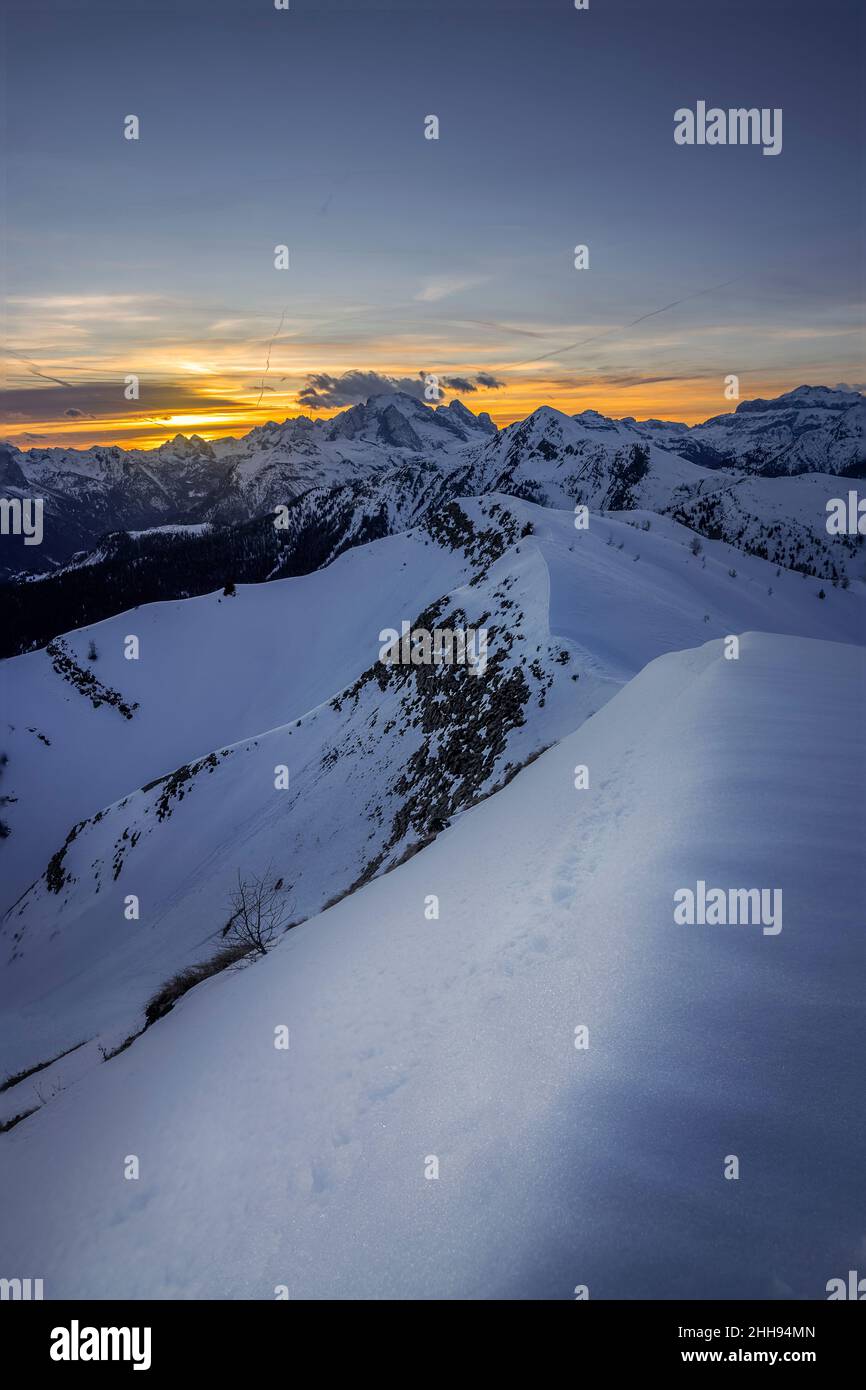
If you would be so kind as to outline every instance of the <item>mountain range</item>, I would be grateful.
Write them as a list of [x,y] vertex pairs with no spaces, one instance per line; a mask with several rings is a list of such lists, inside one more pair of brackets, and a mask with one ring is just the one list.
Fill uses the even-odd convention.
[[458,400],[434,408],[403,392],[377,396],[326,421],[301,417],[255,427],[245,437],[209,441],[180,435],[152,450],[125,450],[115,445],[81,450],[58,448],[20,450],[8,442],[0,446],[0,488],[6,496],[42,496],[45,500],[45,540],[40,547],[5,547],[0,574],[52,570],[112,531],[206,522],[235,525],[268,512],[310,490],[377,478],[405,465],[445,476],[471,470],[476,492],[504,482],[571,499],[578,483],[588,483],[592,496],[620,503],[617,475],[637,444],[648,445],[659,488],[695,487],[708,470],[729,469],[766,478],[813,473],[861,476],[866,468],[866,402],[860,392],[805,385],[774,400],[742,401],[733,412],[692,427],[660,421],[613,420],[589,410],[572,417],[546,406],[499,432],[486,414],[475,415]]
[[[217,585],[303,574],[323,565],[353,544],[403,530],[450,501],[499,491],[547,506],[619,511],[642,506],[673,516],[701,534],[833,583],[847,583],[866,574],[859,537],[827,538],[825,503],[840,490],[835,475],[855,476],[866,467],[863,396],[849,391],[802,387],[773,401],[742,402],[734,413],[696,427],[610,419],[590,410],[572,417],[546,406],[499,432],[486,415],[475,416],[458,401],[433,408],[402,392],[376,397],[325,422],[301,418],[255,428],[241,440],[178,437],[152,451],[32,449],[23,453],[6,446],[0,454],[0,479],[6,496],[44,496],[44,542],[25,547],[18,536],[3,538],[0,568],[5,619],[0,656],[40,646],[59,633],[151,600],[205,593]],[[272,525],[276,508],[284,508],[280,529]]]

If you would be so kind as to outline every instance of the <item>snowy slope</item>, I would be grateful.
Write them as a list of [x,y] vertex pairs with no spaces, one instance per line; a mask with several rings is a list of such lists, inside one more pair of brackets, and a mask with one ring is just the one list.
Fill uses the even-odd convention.
[[[43,870],[73,824],[189,761],[297,719],[353,682],[378,654],[378,630],[415,616],[437,598],[458,588],[475,572],[464,551],[422,528],[351,550],[321,572],[268,585],[240,586],[234,599],[216,593],[197,599],[149,606],[65,636],[63,646],[79,664],[137,708],[130,720],[106,703],[98,708],[54,669],[52,655],[44,651],[9,660],[0,670],[6,716],[4,793],[18,798],[3,812],[13,834],[0,845],[6,906]],[[538,569],[536,608],[551,604],[562,620],[554,632],[577,641],[605,679],[626,680],[654,656],[718,633],[754,628],[860,642],[865,634],[860,588],[816,602],[817,585],[736,553],[728,546],[707,541],[699,558],[689,554],[690,534],[664,518],[633,514],[635,526],[650,525],[646,533],[615,519],[593,518],[589,531],[575,533],[570,516],[502,498],[521,530],[529,523],[536,532],[523,548],[539,551],[547,569]],[[124,659],[124,637],[137,634],[142,652],[138,662]],[[479,502],[463,502],[466,515],[479,517]],[[98,660],[87,660],[91,640],[97,645]]]
[[[52,656],[46,649],[6,661],[0,671],[6,722],[2,747],[8,758],[2,790],[19,799],[4,812],[13,834],[0,847],[4,861],[4,907],[43,869],[45,842],[61,844],[72,824],[186,762],[293,720],[337,693],[366,668],[377,653],[383,595],[393,594],[394,609],[412,617],[445,590],[456,588],[472,571],[463,554],[443,553],[425,533],[409,533],[346,554],[322,572],[269,585],[241,586],[235,598],[223,598],[220,591],[200,598],[147,606],[65,636],[63,646],[83,668],[139,706],[129,720],[105,702],[99,708],[54,670]],[[124,657],[124,638],[131,633],[140,639],[140,659],[131,662]],[[98,660],[87,660],[91,639],[97,644]]]
[[[290,933],[264,962],[204,983],[119,1057],[96,1068],[1,1140],[0,1181],[8,1207],[4,1254],[9,1269],[39,1270],[47,1297],[272,1297],[280,1284],[294,1297],[569,1297],[583,1283],[594,1297],[823,1297],[826,1280],[856,1265],[862,1246],[863,1099],[861,1082],[863,938],[855,912],[863,897],[864,653],[851,645],[748,634],[738,661],[725,661],[719,641],[655,660],[586,723],[402,866]],[[781,887],[785,927],[774,937],[755,927],[675,927],[672,894],[701,878],[712,884]],[[590,767],[589,790],[573,789],[575,765]],[[722,1178],[729,1154],[740,1156],[739,1182]],[[137,1154],[141,1178],[124,1181],[124,1161]],[[427,895],[439,895],[439,920],[424,918]],[[589,1050],[574,1049],[577,1026],[589,1027]],[[288,1051],[273,1046],[278,1026],[291,1029]],[[424,1179],[432,1155],[439,1159],[439,1180]]]
[[747,475],[734,477],[724,471],[677,498],[665,509],[685,525],[703,535],[724,540],[742,550],[759,555],[782,567],[841,583],[866,579],[866,550],[861,536],[827,534],[827,502],[836,497],[847,499],[848,484],[835,475],[815,473],[765,477]]
[[[303,919],[429,840],[452,816],[497,787],[533,754],[569,733],[657,655],[754,627],[857,643],[864,638],[860,587],[817,600],[818,585],[711,542],[695,557],[691,533],[667,519],[635,512],[626,520],[593,517],[588,532],[575,532],[572,517],[506,498],[485,498],[445,511],[430,527],[356,549],[316,575],[175,604],[154,605],[66,637],[63,649],[137,707],[129,719],[108,702],[98,708],[51,667],[50,651],[6,662],[7,706],[13,716],[4,786],[19,798],[6,814],[13,832],[0,847],[11,902],[37,879],[3,921],[0,984],[8,1070],[34,1065],[87,1038],[111,1048],[137,1027],[149,995],[175,970],[213,952],[226,919],[228,898],[239,867],[283,879],[293,919]],[[488,626],[491,662],[485,676],[414,670],[385,679],[377,663],[379,631],[405,619],[418,626]],[[122,911],[127,893],[141,897],[142,927],[130,929]],[[131,630],[141,637],[141,661],[124,661],[121,640]],[[17,1087],[2,1098],[0,1114],[19,1113],[24,1093]],[[274,790],[274,768],[290,767],[290,790]],[[91,638],[101,655],[95,664],[85,658]]]
[[6,619],[0,631],[0,652],[5,657],[44,647],[54,637],[148,602],[203,595],[228,582],[249,583],[307,574],[330,563],[346,549],[411,528],[456,495],[466,495],[464,467],[449,470],[418,461],[404,463],[373,476],[331,486],[312,487],[288,503],[284,511],[234,525],[214,523],[168,524],[139,531],[118,531],[105,536],[95,548],[81,552],[49,574],[29,575],[5,587],[0,595]]

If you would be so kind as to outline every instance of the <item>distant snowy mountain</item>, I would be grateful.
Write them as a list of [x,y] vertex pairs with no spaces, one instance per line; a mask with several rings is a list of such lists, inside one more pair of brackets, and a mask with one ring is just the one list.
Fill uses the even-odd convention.
[[496,434],[496,427],[485,412],[476,417],[458,400],[433,408],[402,391],[373,397],[364,404],[356,405],[334,418],[325,428],[328,441],[344,440],[360,440],[393,449],[408,450],[414,453],[451,451],[456,444],[477,443],[485,434]]
[[[185,468],[195,504],[183,513],[206,518],[130,526],[103,536],[95,547],[82,549],[57,568],[7,585],[2,596],[6,618],[0,638],[0,657],[43,645],[54,636],[146,602],[208,593],[219,585],[305,574],[330,562],[346,548],[411,527],[454,500],[496,491],[558,508],[583,504],[594,510],[623,511],[641,507],[668,514],[702,535],[837,585],[866,578],[862,536],[828,536],[825,506],[841,489],[832,474],[761,477],[728,467],[703,467],[668,446],[695,433],[686,427],[612,420],[590,410],[572,418],[547,406],[500,432],[456,402],[432,409],[406,394],[379,396],[324,423],[302,419],[259,427],[241,440],[223,440],[211,446],[181,437],[149,455],[149,475],[163,469],[176,485]],[[75,479],[101,459],[96,479],[85,477],[85,498],[106,470],[121,493],[134,466],[116,450],[77,455]],[[57,496],[48,498],[47,534],[55,535]],[[41,553],[10,539],[6,553]],[[287,507],[279,529],[273,525],[277,506]],[[86,514],[88,502],[75,501],[76,517]],[[21,481],[21,469],[11,460],[10,475]],[[67,536],[80,537],[79,523],[71,523]],[[148,511],[139,496],[136,517]],[[53,460],[56,477],[64,470]]]
[[558,507],[581,503],[595,510],[622,510],[637,507],[660,509],[669,504],[674,496],[710,478],[709,472],[645,441],[630,427],[589,411],[574,418],[544,405],[522,422],[507,427],[486,445],[474,461],[472,477],[477,491],[497,490],[522,495],[541,504]]
[[0,446],[0,488],[5,496],[42,496],[45,500],[45,540],[40,547],[28,547],[4,538],[0,551],[0,576],[25,570],[46,571],[69,560],[76,551],[90,548],[107,532],[202,521],[235,524],[258,517],[316,487],[339,486],[373,477],[410,462],[420,466],[430,459],[447,471],[469,447],[485,442],[496,429],[486,415],[475,416],[458,401],[432,409],[403,392],[374,398],[327,421],[303,417],[256,427],[241,439],[222,439],[211,444],[194,435],[189,438],[180,435],[151,451],[99,446],[82,451],[59,448],[19,450],[8,444]]
[[435,409],[402,392],[372,398],[364,405],[354,406],[328,421],[299,419],[257,427],[241,440],[222,440],[213,446],[220,460],[231,464],[229,473],[201,512],[206,519],[228,523],[269,512],[314,488],[341,486],[382,476],[404,467],[433,467],[447,471],[458,464],[469,447],[483,442],[495,428],[487,415],[475,416],[458,401]]
[[722,415],[692,427],[656,420],[622,422],[653,443],[707,468],[729,468],[769,477],[807,473],[836,474],[855,477],[866,476],[866,400],[859,391],[803,386],[773,399],[742,400],[733,413]]
[[241,439],[204,440],[180,435],[151,451],[99,446],[81,451],[60,448],[20,450],[9,444],[0,446],[0,491],[7,497],[43,496],[45,538],[40,546],[26,546],[11,536],[0,541],[0,579],[28,572],[49,572],[94,549],[107,533],[210,522],[219,526],[243,525],[316,489],[338,489],[361,484],[381,486],[383,506],[405,510],[405,500],[394,493],[400,477],[428,476],[424,485],[436,493],[444,476],[453,497],[499,490],[558,507],[581,502],[598,509],[618,510],[640,505],[667,511],[685,492],[706,486],[708,472],[721,469],[768,476],[808,473],[859,475],[866,467],[865,405],[860,393],[802,386],[774,401],[741,402],[736,411],[692,428],[660,421],[613,420],[590,410],[572,418],[546,406],[499,432],[485,413],[475,416],[457,399],[434,408],[401,391],[375,397],[326,421],[303,417],[256,427]]

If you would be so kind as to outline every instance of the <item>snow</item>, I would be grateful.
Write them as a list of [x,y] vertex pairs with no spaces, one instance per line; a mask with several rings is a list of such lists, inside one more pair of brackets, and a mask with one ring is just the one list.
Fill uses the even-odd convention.
[[691,427],[652,419],[632,425],[639,434],[661,447],[703,463],[770,475],[810,473],[843,474],[850,470],[861,471],[866,455],[866,399],[860,392],[836,388],[802,386],[775,398],[742,400],[732,412],[720,415]]
[[[13,833],[4,845],[6,902],[14,904],[2,924],[1,1037],[8,1071],[34,1065],[87,1038],[111,1049],[139,1027],[146,999],[174,972],[214,952],[238,869],[284,876],[293,921],[319,912],[326,901],[350,888],[387,843],[387,828],[403,803],[398,780],[420,747],[439,753],[400,691],[384,693],[374,684],[336,710],[331,703],[377,661],[380,629],[411,620],[444,593],[468,621],[523,633],[508,654],[504,670],[522,670],[531,692],[525,720],[509,731],[485,786],[491,790],[511,767],[571,733],[655,657],[732,633],[760,629],[854,643],[863,641],[863,599],[858,585],[817,601],[818,584],[711,541],[694,557],[691,532],[667,518],[641,512],[592,519],[588,531],[576,532],[572,516],[503,497],[463,503],[480,532],[492,524],[497,503],[534,532],[509,545],[480,584],[466,584],[473,571],[462,552],[433,544],[423,529],[360,546],[313,575],[170,603],[153,604],[65,637],[76,660],[140,707],[130,721],[106,704],[98,709],[54,672],[44,651],[4,663],[5,704],[11,725],[5,785],[19,799],[5,811]],[[165,786],[140,787],[214,751],[216,761],[197,768],[164,814]],[[64,883],[55,893],[41,876],[75,824],[80,828],[62,857]],[[128,893],[141,897],[142,926],[132,927],[123,916]],[[122,641],[132,631],[141,639],[141,660],[125,661]],[[0,1098],[0,1116],[17,1113],[22,1093],[16,1088]],[[274,768],[290,767],[290,791],[274,791]],[[539,660],[549,687],[536,683],[525,662]],[[389,850],[385,866],[413,843],[409,833]],[[86,660],[91,639],[100,654],[96,662]]]
[[[579,500],[594,509],[632,505],[657,509],[667,506],[679,493],[713,483],[716,474],[652,442],[647,442],[639,430],[622,421],[612,420],[589,410],[573,418],[551,407],[541,406],[525,420],[505,428],[482,449],[474,463],[480,491],[502,486],[500,479],[506,472],[515,491],[529,484],[536,499],[552,507],[567,507]],[[633,500],[630,504],[610,500],[612,484],[622,467],[630,462],[637,447],[645,453],[648,466],[645,476],[630,489]]]
[[210,523],[197,523],[193,524],[166,524],[147,528],[143,530],[130,530],[127,534],[134,539],[149,535],[158,534],[201,535],[210,530]]
[[[236,597],[211,596],[147,605],[67,635],[66,644],[79,663],[140,707],[130,722],[105,705],[98,709],[53,672],[46,652],[30,653],[3,663],[3,701],[10,730],[3,745],[9,757],[5,788],[19,800],[5,813],[14,833],[15,854],[4,868],[3,906],[9,906],[42,870],[73,824],[193,759],[295,721],[346,687],[377,658],[379,629],[413,618],[441,594],[457,590],[471,572],[462,553],[444,552],[418,529],[348,551],[322,572],[261,585],[239,586]],[[700,558],[690,555],[692,533],[663,517],[641,512],[627,514],[638,524],[650,521],[646,533],[618,518],[593,518],[589,531],[575,532],[571,515],[500,497],[519,520],[533,524],[536,534],[521,543],[522,556],[538,555],[538,565],[521,583],[522,602],[533,605],[539,640],[551,634],[568,640],[579,659],[582,687],[568,696],[574,714],[541,735],[559,738],[651,658],[710,637],[751,628],[857,642],[864,638],[861,594],[831,590],[825,602],[815,601],[820,583],[784,572],[721,543],[706,541]],[[141,658],[124,659],[124,638],[131,632],[140,638]],[[521,562],[513,546],[496,574]],[[100,654],[95,663],[86,659],[91,639]],[[479,516],[477,501],[463,503],[467,514]],[[599,676],[597,691],[586,683],[587,674]]]
[[[239,587],[235,597],[223,597],[221,591],[198,598],[146,605],[67,635],[65,642],[80,664],[140,707],[130,722],[105,705],[99,709],[53,673],[46,651],[32,652],[3,663],[3,708],[11,726],[3,745],[9,756],[8,791],[20,799],[6,814],[15,836],[15,861],[4,867],[4,907],[44,869],[45,844],[58,848],[71,825],[184,763],[296,719],[334,695],[371,664],[377,654],[381,596],[390,591],[399,616],[418,613],[445,589],[457,587],[469,573],[464,557],[446,557],[414,532],[347,552],[323,572],[268,584]],[[124,659],[124,638],[131,633],[139,637],[140,660]],[[91,639],[100,653],[95,663],[86,659]],[[36,729],[51,741],[48,747],[30,729]]]
[[[725,660],[720,640],[655,659],[595,715],[405,864],[288,934],[264,962],[204,983],[116,1059],[95,1068],[3,1139],[0,1176],[8,1211],[4,1261],[45,1278],[46,1297],[270,1298],[283,1283],[293,1298],[572,1298],[575,1284],[588,1284],[591,1297],[822,1297],[826,1279],[855,1265],[862,1243],[863,1100],[861,1083],[863,937],[856,911],[863,898],[864,652],[851,645],[749,632],[736,662]],[[785,930],[773,938],[752,927],[674,927],[673,892],[696,881],[781,887]],[[723,1179],[726,1155],[740,1156],[740,1181]],[[574,790],[573,768],[588,764],[590,789]],[[123,1180],[126,1155],[139,1156],[140,1179]],[[589,1050],[574,1049],[574,1028],[589,1026]],[[423,915],[428,894],[440,895],[439,920]],[[275,1049],[274,1028],[289,1027],[290,1049]],[[429,1156],[439,1158],[439,1179],[424,1179]]]

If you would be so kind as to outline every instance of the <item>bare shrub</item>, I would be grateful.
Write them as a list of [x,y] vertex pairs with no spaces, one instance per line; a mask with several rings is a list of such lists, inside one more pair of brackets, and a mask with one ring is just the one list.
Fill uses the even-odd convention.
[[266,955],[275,938],[287,928],[290,922],[292,901],[274,882],[272,871],[268,868],[263,874],[246,879],[238,871],[237,886],[230,897],[231,916],[223,933],[229,945],[243,948],[251,955]]

